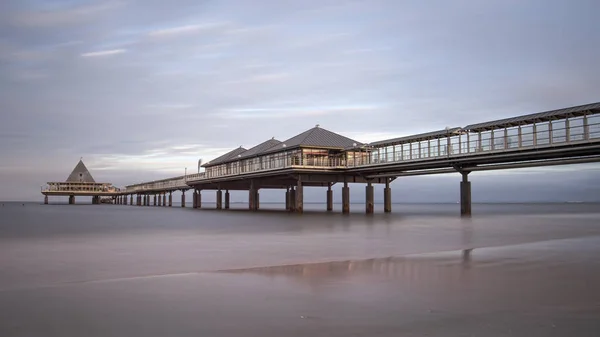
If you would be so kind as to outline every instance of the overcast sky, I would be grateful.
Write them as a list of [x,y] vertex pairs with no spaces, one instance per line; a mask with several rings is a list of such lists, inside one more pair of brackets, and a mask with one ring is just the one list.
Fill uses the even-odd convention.
[[[600,8],[598,0],[555,1],[551,0],[422,1],[244,0],[124,0],[108,1],[76,0],[1,0],[0,11],[0,199],[40,200],[39,187],[48,181],[65,180],[81,156],[97,181],[108,181],[120,186],[144,180],[183,174],[185,166],[194,169],[199,157],[206,161],[242,144],[248,148],[272,137],[283,140],[316,125],[366,142],[529,113],[600,101],[600,30],[597,19]],[[584,185],[600,180],[599,170],[585,169]],[[543,175],[513,173],[532,184]],[[552,174],[572,174],[572,167]],[[422,185],[432,182],[423,177]]]

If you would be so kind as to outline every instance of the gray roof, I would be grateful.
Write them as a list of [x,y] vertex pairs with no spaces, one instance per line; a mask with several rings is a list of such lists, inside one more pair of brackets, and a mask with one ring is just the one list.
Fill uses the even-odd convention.
[[263,153],[268,153],[281,151],[285,149],[300,147],[311,147],[343,150],[346,148],[361,145],[363,144],[357,141],[322,128],[318,125],[302,133],[284,141],[273,147],[264,151]]
[[67,179],[66,182],[78,182],[91,183],[95,183],[94,179],[83,162],[80,160]]
[[461,129],[460,127],[456,127],[452,128],[436,131],[419,134],[401,137],[369,143],[370,146],[374,146],[378,147],[383,146],[388,146],[404,144],[429,140],[450,137],[448,136],[453,136],[459,133]]
[[247,158],[259,155],[265,151],[281,143],[282,142],[273,138],[272,138],[249,149],[246,152],[242,153],[239,159]]
[[208,167],[227,162],[228,161],[238,156],[238,155],[247,151],[248,150],[244,148],[240,146],[240,147],[228,152],[223,155],[212,160],[203,165],[200,166],[204,167]]
[[480,123],[469,125],[463,128],[465,130],[476,132],[509,127],[527,124],[531,124],[535,122],[543,122],[555,119],[564,118],[571,116],[581,116],[590,112],[594,114],[596,113],[600,113],[600,101],[599,103],[595,103],[583,105],[560,109],[537,113],[515,117]]

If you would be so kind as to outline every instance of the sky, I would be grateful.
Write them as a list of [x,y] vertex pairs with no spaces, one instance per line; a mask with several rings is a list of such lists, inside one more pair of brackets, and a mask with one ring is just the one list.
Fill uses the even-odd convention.
[[[64,181],[81,157],[97,181],[106,181],[118,186],[183,174],[186,167],[194,170],[200,157],[205,162],[241,145],[248,148],[272,137],[284,140],[317,125],[362,142],[368,142],[501,118],[600,101],[600,30],[596,21],[600,6],[597,0],[497,0],[415,1],[385,0],[251,0],[142,0],[1,0],[0,11],[0,200],[41,200],[40,187],[48,181]],[[554,197],[600,199],[598,188],[600,171],[592,165],[471,174],[486,187],[479,195],[492,200],[504,187],[496,181],[511,181],[532,191],[527,201]],[[460,175],[400,178],[393,185],[413,183],[413,199],[454,199]],[[441,181],[452,187],[452,196],[429,191]]]

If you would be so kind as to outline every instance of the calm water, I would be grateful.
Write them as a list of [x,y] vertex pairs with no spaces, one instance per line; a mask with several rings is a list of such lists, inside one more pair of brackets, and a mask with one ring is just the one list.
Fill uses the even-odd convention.
[[281,205],[260,205],[272,209],[251,214],[241,209],[226,211],[107,205],[50,205],[6,203],[0,207],[0,336],[401,336],[600,336],[600,204],[532,205],[473,205],[474,217],[459,218],[457,205],[394,205],[394,214],[363,215],[364,205],[352,205],[353,215],[320,212],[323,205],[305,205],[308,211],[302,215],[280,212]]

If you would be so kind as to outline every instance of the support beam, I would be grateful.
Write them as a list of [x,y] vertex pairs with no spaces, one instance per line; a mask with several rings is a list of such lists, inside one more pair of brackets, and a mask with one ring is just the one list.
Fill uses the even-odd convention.
[[182,190],[181,203],[181,207],[184,208],[185,208],[185,190]]
[[172,207],[172,191],[169,191],[169,199],[168,206],[171,207]]
[[192,208],[195,209],[199,206],[196,205],[198,205],[197,201],[198,197],[198,191],[197,189],[193,189],[192,200]]
[[471,184],[468,180],[468,176],[469,172],[461,172],[462,178],[460,185],[461,212],[461,215],[466,216],[471,216]]
[[288,187],[286,188],[285,199],[285,208],[288,212],[290,209],[290,188]]
[[131,194],[130,197],[130,204],[129,202],[130,205],[134,205],[133,198],[133,194]]
[[47,194],[46,196],[45,194],[44,199],[44,204],[48,204],[49,199]]
[[295,211],[298,213],[303,213],[303,187],[301,178],[299,178],[297,184],[295,199]]
[[374,212],[374,188],[371,182],[368,182],[366,187],[365,188],[365,195],[366,199],[365,202],[365,206],[366,214],[373,214]]
[[257,207],[256,194],[256,189],[254,180],[251,180],[249,192],[249,210],[254,211],[258,209]]
[[289,206],[289,210],[290,212],[294,212],[296,208],[295,209],[296,201],[296,191],[294,187],[295,186],[291,186],[290,192]]
[[165,207],[166,207],[166,192],[162,194],[163,198],[163,201],[162,206]]
[[198,190],[197,199],[197,206],[198,208],[202,208],[202,198],[201,189]]
[[221,210],[222,208],[222,190],[218,189],[216,192],[216,209]]
[[386,181],[384,191],[384,212],[386,213],[390,213],[392,208],[392,201],[390,184],[390,180],[389,177]]
[[255,196],[256,210],[259,210],[260,208],[260,196],[259,189],[256,189],[255,192]]
[[330,183],[328,183],[328,188],[326,196],[327,200],[327,211],[332,211],[333,209],[333,193],[332,188],[331,190],[332,184]]
[[[126,205],[128,204],[128,197],[129,196],[125,195],[123,197],[124,199],[123,201],[125,206]],[[98,204],[99,202],[99,201],[98,199]],[[99,197],[97,198],[99,199]]]
[[225,209],[229,209],[230,207],[230,195],[229,190],[226,190],[225,195]]
[[155,193],[153,196],[153,206],[157,206],[157,196]]
[[342,188],[342,213],[347,215],[350,211],[350,193],[349,189],[348,184],[347,182],[344,182],[344,186]]
[[75,204],[75,197],[74,195],[70,195],[69,198],[69,204]]

